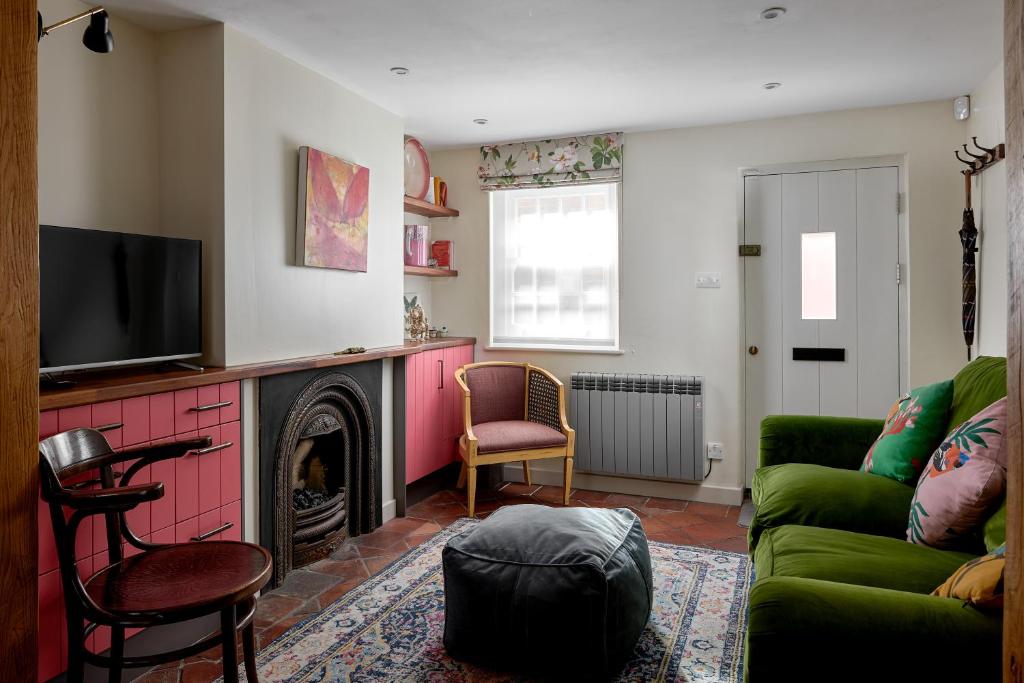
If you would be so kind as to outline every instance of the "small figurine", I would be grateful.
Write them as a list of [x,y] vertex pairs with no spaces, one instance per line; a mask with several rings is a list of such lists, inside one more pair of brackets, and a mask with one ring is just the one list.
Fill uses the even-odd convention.
[[422,307],[417,303],[410,307],[407,317],[409,332],[409,339],[416,341],[426,341],[428,332],[428,326],[426,317]]

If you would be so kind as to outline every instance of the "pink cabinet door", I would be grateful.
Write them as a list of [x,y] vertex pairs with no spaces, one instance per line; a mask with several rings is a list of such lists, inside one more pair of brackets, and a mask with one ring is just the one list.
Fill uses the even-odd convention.
[[236,421],[240,419],[240,383],[239,381],[224,383],[219,386],[219,398],[220,402],[230,404],[220,409],[220,419],[221,423]]
[[212,385],[197,388],[197,397],[196,414],[198,426],[200,429],[220,424],[220,407],[212,408],[220,403],[220,385]]
[[222,505],[240,500],[242,484],[241,453],[241,437],[240,422],[236,421],[221,425],[221,442],[230,445],[220,452],[220,464],[221,468],[220,479],[220,501]]
[[169,392],[149,396],[150,416],[150,430],[149,439],[154,440],[172,437],[175,433],[174,423],[175,409],[174,394]]
[[150,427],[150,401],[148,396],[124,399],[121,403],[122,421],[124,425],[122,432],[122,445],[128,447],[143,444],[151,440]]
[[174,433],[178,435],[193,432],[198,429],[198,414],[195,409],[198,405],[198,389],[182,389],[174,392]]
[[[194,456],[198,459],[198,509],[200,513],[205,513],[219,508],[221,504],[221,462],[222,450],[212,450],[208,452],[198,453]],[[199,429],[199,436],[209,436],[212,441],[211,449],[218,449],[224,446],[220,425]]]
[[[197,515],[199,511],[199,456],[194,452],[189,452],[184,456],[174,459],[175,497],[175,521],[179,522]],[[179,435],[177,440],[184,440],[198,437],[198,431]]]

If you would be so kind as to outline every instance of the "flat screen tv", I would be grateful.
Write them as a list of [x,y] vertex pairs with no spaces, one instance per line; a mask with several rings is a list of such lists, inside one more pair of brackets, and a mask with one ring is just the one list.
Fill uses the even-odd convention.
[[42,225],[40,229],[40,373],[193,358],[202,354],[201,305],[201,241]]

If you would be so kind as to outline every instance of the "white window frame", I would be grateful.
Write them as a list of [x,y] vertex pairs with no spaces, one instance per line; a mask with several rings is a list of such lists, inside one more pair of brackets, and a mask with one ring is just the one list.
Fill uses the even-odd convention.
[[[497,256],[496,247],[494,214],[496,197],[500,194],[515,192],[515,190],[499,190],[490,192],[488,216],[489,227],[488,266],[489,279],[488,300],[489,321],[487,350],[527,350],[597,354],[621,354],[620,306],[622,285],[622,190],[620,182],[596,183],[596,185],[613,185],[611,194],[615,203],[616,226],[613,293],[610,299],[610,321],[612,332],[610,343],[600,344],[578,339],[540,338],[507,341],[495,340],[496,319],[495,304],[496,271],[494,264]],[[575,186],[552,186],[541,188],[530,188],[534,190],[571,193]]]

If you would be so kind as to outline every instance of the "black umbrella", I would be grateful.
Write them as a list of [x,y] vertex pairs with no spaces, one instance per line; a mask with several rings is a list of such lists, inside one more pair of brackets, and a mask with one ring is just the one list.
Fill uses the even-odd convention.
[[974,214],[971,205],[971,172],[964,171],[965,183],[966,205],[963,214],[963,221],[959,234],[963,249],[962,272],[962,324],[964,339],[967,346],[968,360],[971,360],[971,351],[974,341],[976,305],[976,260],[978,231],[975,225]]

